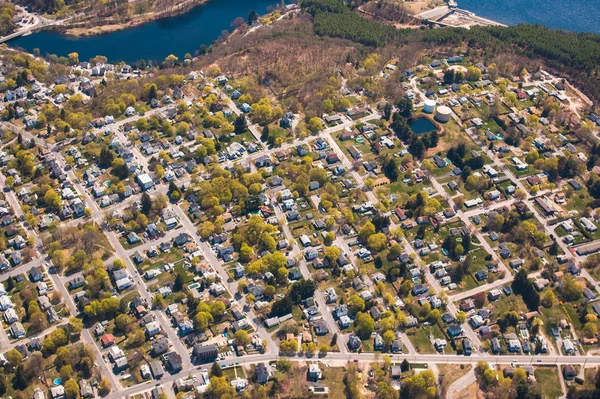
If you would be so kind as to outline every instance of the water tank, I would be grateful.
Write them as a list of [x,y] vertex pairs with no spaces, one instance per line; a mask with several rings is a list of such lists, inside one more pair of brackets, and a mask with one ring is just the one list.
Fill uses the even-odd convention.
[[439,106],[436,112],[435,119],[440,122],[445,123],[449,121],[451,117],[451,112],[452,112],[450,108],[446,106]]
[[437,101],[428,99],[429,100],[425,100],[424,105],[423,112],[430,114],[432,114],[434,111],[436,104],[436,102]]

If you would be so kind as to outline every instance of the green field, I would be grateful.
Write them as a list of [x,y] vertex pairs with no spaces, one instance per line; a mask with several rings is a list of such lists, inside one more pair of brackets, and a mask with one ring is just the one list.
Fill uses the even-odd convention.
[[537,381],[541,391],[542,397],[552,399],[560,397],[563,393],[560,383],[558,383],[559,379],[558,372],[556,368],[552,367],[550,368],[539,368],[535,370],[535,377]]

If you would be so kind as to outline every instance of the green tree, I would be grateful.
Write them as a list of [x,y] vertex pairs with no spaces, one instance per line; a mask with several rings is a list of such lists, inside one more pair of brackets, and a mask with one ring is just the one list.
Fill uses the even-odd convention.
[[58,194],[51,188],[47,190],[44,196],[44,203],[51,209],[55,211],[59,211],[61,209],[62,205],[62,200]]
[[226,377],[218,377],[214,376],[210,378],[210,385],[207,391],[209,398],[214,398],[233,399],[236,394],[236,390],[229,382]]
[[64,386],[66,397],[70,399],[74,399],[78,397],[79,391],[79,386],[74,378],[69,378],[66,382]]
[[399,101],[398,106],[398,111],[402,117],[406,119],[410,119],[412,117],[413,111],[413,104],[411,99],[407,98],[403,98]]
[[6,176],[5,183],[6,187],[10,188],[11,190],[14,187],[15,183],[15,178],[12,176],[8,176],[7,178]]
[[115,322],[115,328],[120,332],[124,334],[125,334],[129,333],[134,326],[133,324],[133,320],[129,315],[125,314],[121,314],[116,317]]
[[322,344],[319,350],[319,354],[321,357],[326,356],[328,352],[330,349],[329,345],[325,344]]
[[159,309],[164,309],[166,306],[166,302],[161,294],[157,294],[153,297],[152,301],[154,306]]
[[330,246],[325,248],[324,252],[325,258],[329,260],[330,264],[333,265],[336,263],[338,258],[341,253],[340,249],[334,246]]
[[234,338],[235,342],[239,345],[245,346],[250,344],[251,340],[251,339],[248,333],[244,330],[239,330],[234,333]]
[[263,295],[268,298],[271,298],[275,296],[276,290],[272,285],[266,285],[264,289]]
[[210,324],[214,322],[214,320],[211,314],[207,312],[198,312],[194,318],[194,324],[197,331],[202,332],[206,330]]
[[252,25],[253,24],[257,21],[259,17],[257,12],[255,10],[251,10],[249,13],[248,18],[248,25]]
[[148,90],[148,98],[149,100],[156,99],[158,96],[158,89],[156,85],[156,84],[153,83],[149,85]]
[[556,299],[554,294],[552,290],[546,290],[542,297],[541,303],[544,307],[548,308],[552,307],[552,306]]
[[152,200],[149,194],[145,192],[144,192],[141,197],[141,212],[146,215],[148,216],[149,215],[151,210],[152,210]]
[[222,377],[223,376],[223,372],[221,366],[216,362],[214,362],[211,368],[211,376],[220,377]]
[[308,128],[313,134],[316,133],[323,128],[323,125],[321,119],[317,117],[314,117],[309,120]]
[[5,355],[6,359],[13,368],[20,364],[23,358],[22,354],[17,350],[13,348],[12,347]]
[[104,396],[111,392],[112,387],[110,382],[107,377],[102,377],[102,378],[99,385],[99,394],[102,396]]
[[75,317],[71,317],[69,320],[68,326],[70,331],[74,334],[78,334],[82,331],[83,327],[83,323],[81,319]]
[[376,230],[374,224],[369,221],[367,221],[359,231],[358,235],[361,241],[365,243],[367,243],[370,236],[371,236],[376,233]]
[[395,339],[395,336],[394,331],[390,330],[386,331],[385,331],[382,337],[385,345],[387,346],[385,347],[390,347]]
[[223,316],[223,315],[226,310],[225,304],[221,301],[215,301],[210,304],[210,313],[214,320],[220,320]]
[[358,312],[362,312],[365,308],[365,302],[362,298],[357,295],[352,295],[348,300],[347,306],[350,314],[353,315],[357,314]]
[[376,233],[368,237],[367,244],[368,246],[372,251],[379,252],[386,248],[387,238],[384,233]]
[[369,314],[360,312],[357,315],[354,323],[356,332],[359,337],[364,340],[369,338],[374,330],[375,325],[375,321]]
[[65,381],[69,379],[72,375],[73,373],[73,369],[71,365],[65,365],[60,368],[60,374],[61,378]]
[[101,168],[107,168],[111,166],[114,159],[114,155],[111,150],[107,147],[103,147],[101,150],[99,157],[98,164]]
[[129,175],[129,171],[127,166],[122,158],[115,158],[111,164],[112,168],[111,173],[115,176],[122,180],[126,179]]
[[125,267],[125,263],[122,259],[116,258],[113,262],[113,268],[117,270],[124,269]]
[[283,354],[288,355],[292,355],[298,352],[298,341],[294,339],[289,339],[291,340],[283,340],[280,344],[280,350]]

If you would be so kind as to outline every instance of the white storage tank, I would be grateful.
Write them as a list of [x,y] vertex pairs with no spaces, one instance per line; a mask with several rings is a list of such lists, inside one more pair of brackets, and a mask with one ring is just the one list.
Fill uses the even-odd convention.
[[435,116],[435,119],[440,122],[445,123],[449,121],[451,117],[451,112],[452,112],[450,108],[446,106],[439,106],[437,109]]
[[435,100],[427,99],[429,100],[425,100],[424,105],[423,112],[426,113],[431,114],[434,112],[436,104],[436,102]]

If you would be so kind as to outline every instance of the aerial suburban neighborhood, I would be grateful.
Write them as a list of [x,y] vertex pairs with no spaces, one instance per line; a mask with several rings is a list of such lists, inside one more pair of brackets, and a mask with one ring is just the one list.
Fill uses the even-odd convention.
[[[276,78],[233,66],[229,55],[179,58],[172,54],[158,67],[112,62],[100,55],[83,61],[76,52],[60,58],[0,48],[0,354],[0,396],[15,398],[220,398],[247,397],[455,398],[478,397],[534,398],[591,397],[600,380],[600,205],[600,109],[577,83],[550,66],[484,57],[457,44],[411,53],[348,50],[340,68],[326,67],[327,76],[308,87],[277,85]],[[228,45],[242,58],[241,42],[319,18],[319,6],[334,14],[344,4],[335,0],[307,0],[300,5],[280,6],[212,50],[215,54]]]

